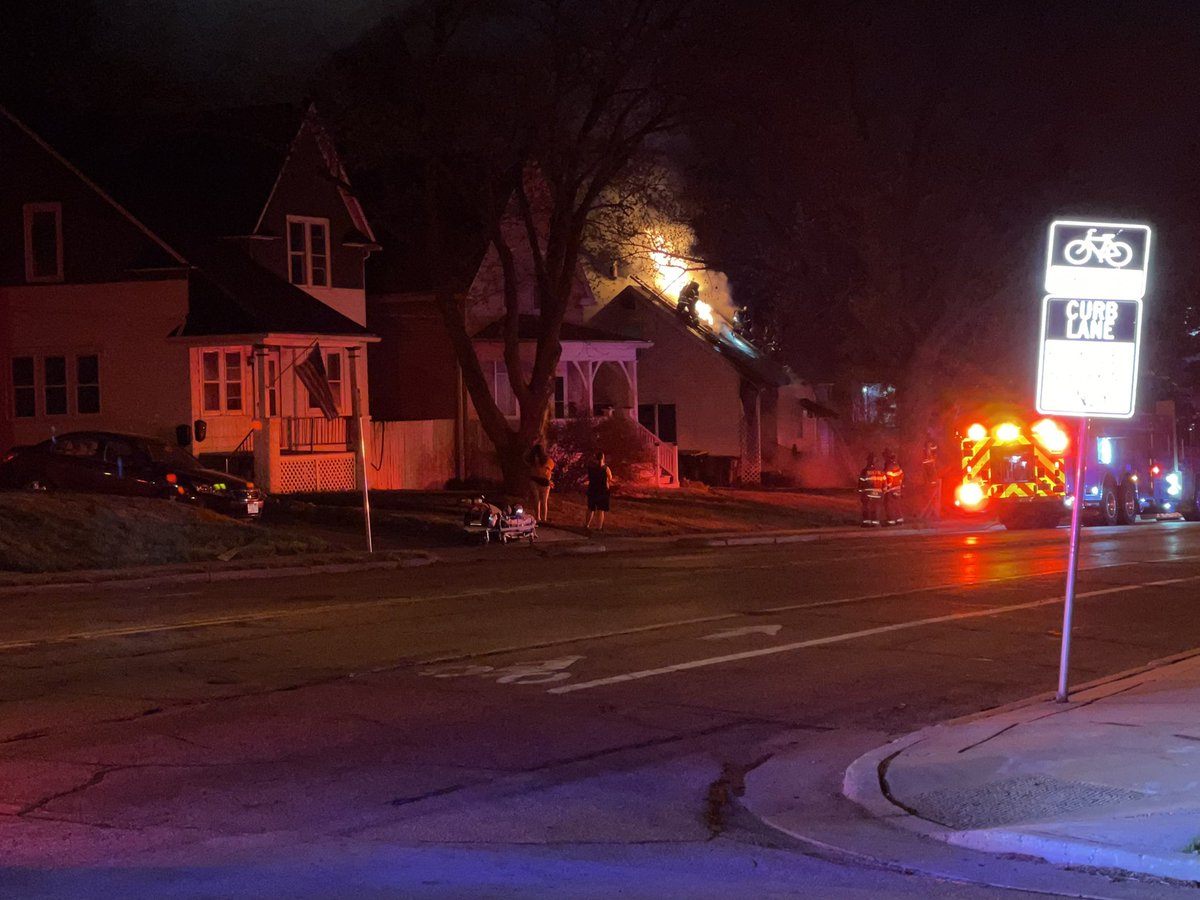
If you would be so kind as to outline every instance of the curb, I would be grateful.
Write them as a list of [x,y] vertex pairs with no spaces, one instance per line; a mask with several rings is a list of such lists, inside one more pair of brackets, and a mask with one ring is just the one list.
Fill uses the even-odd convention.
[[[1042,709],[1042,716],[1030,716],[1056,698],[1052,691],[986,711],[959,717],[918,730],[865,753],[853,761],[845,771],[842,782],[842,794],[863,809],[871,818],[944,843],[991,854],[1017,854],[1036,857],[1056,865],[1096,867],[1193,882],[1200,881],[1200,857],[1183,853],[1169,855],[1131,850],[1110,844],[1002,828],[966,830],[954,830],[927,819],[890,795],[885,774],[891,762],[910,748],[925,741],[938,730],[1002,716],[1025,713],[1019,724],[1058,713]],[[1200,656],[1200,647],[1081,685],[1072,692],[1073,702],[1060,707],[1061,712],[1120,693],[1128,680]]]
[[82,588],[149,587],[167,584],[210,583],[319,574],[332,574],[379,570],[391,570],[429,565],[438,561],[437,555],[422,553],[401,558],[354,562],[335,562],[273,567],[216,569],[148,574],[135,569],[125,570],[91,570],[87,575],[64,573],[59,578],[0,583],[0,596]]

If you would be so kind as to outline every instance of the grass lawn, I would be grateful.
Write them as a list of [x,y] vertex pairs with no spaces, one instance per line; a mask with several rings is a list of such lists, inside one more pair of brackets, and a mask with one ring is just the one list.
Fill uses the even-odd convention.
[[[621,489],[614,493],[604,532],[619,536],[671,535],[710,532],[796,529],[857,524],[857,496],[851,491],[815,492],[788,490],[736,490],[695,486],[671,490]],[[426,545],[461,541],[462,499],[471,496],[470,492],[372,491],[373,526],[378,538],[403,538]],[[327,494],[285,499],[272,513],[276,521],[307,522],[322,526],[359,527],[358,494]],[[581,531],[587,503],[583,493],[554,492],[551,496],[550,519],[552,526]]]
[[[710,532],[745,532],[853,525],[857,524],[858,498],[853,492],[807,492],[792,490],[738,490],[702,487],[685,487],[674,490],[618,490],[612,496],[610,513],[606,517],[605,532],[617,535],[668,535]],[[582,527],[586,513],[586,496],[563,492],[551,495],[550,520],[555,526]]]
[[231,519],[202,509],[161,500],[85,494],[0,492],[0,572],[55,572],[68,570],[193,562],[223,559],[260,559],[332,549],[326,541],[295,529],[273,528]]

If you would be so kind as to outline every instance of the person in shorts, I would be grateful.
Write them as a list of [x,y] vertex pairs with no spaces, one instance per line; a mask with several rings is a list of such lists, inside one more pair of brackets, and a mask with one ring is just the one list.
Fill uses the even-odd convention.
[[594,522],[598,530],[603,531],[605,516],[610,507],[610,490],[612,482],[612,474],[605,462],[605,456],[602,451],[597,453],[592,463],[588,465],[587,514],[584,528],[590,530]]
[[538,443],[531,448],[528,459],[532,492],[534,504],[534,516],[538,523],[548,523],[548,504],[552,481],[552,476],[555,465],[554,461],[545,450],[542,444]]

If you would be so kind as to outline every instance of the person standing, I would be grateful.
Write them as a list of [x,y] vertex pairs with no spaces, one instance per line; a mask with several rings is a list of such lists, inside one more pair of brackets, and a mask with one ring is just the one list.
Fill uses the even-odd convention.
[[548,524],[548,502],[551,489],[553,471],[555,467],[555,462],[545,450],[541,443],[536,443],[530,450],[528,461],[530,469],[530,476],[535,509],[534,516],[539,524]]
[[890,450],[884,450],[884,500],[885,520],[887,525],[901,525],[904,521],[901,501],[904,475],[903,471],[899,464],[895,453]]
[[922,471],[926,489],[926,498],[921,517],[929,521],[936,521],[940,519],[940,514],[942,483],[938,458],[938,448],[936,443],[930,439],[925,441],[922,465]]
[[606,464],[604,452],[598,451],[588,468],[587,511],[584,528],[590,530],[594,521],[598,530],[603,531],[605,516],[610,507],[610,490],[612,482],[612,472]]
[[878,468],[876,453],[868,452],[866,459],[866,464],[859,474],[858,487],[862,508],[862,527],[875,527],[880,525],[880,506],[882,501],[884,481],[884,472]]

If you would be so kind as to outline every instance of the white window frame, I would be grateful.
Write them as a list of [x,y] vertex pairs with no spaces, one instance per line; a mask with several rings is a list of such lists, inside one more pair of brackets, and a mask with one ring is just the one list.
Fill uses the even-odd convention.
[[[291,283],[304,287],[330,287],[332,283],[331,262],[330,252],[331,248],[330,225],[328,218],[287,215],[286,220],[287,262],[287,278]],[[325,268],[324,281],[318,282],[313,279],[313,225],[321,225],[324,230],[324,250]],[[294,256],[302,256],[304,265],[304,280],[299,282],[293,280],[292,264]],[[292,224],[303,225],[304,246],[299,248],[292,246]]]
[[[55,283],[64,281],[62,218],[61,202],[35,202],[23,204],[24,254],[26,283]],[[33,222],[35,214],[51,212],[55,217],[56,269],[53,274],[38,274],[35,270],[35,259],[33,241]]]
[[[198,350],[199,405],[202,415],[217,415],[248,416],[252,415],[247,388],[251,386],[251,381],[246,374],[248,351],[246,347],[205,347]],[[236,353],[240,356],[237,369],[239,377],[236,382],[239,386],[240,409],[230,409],[228,405],[228,386],[235,379],[228,378],[227,354]],[[205,372],[205,357],[209,354],[217,354],[217,380],[207,379]],[[207,407],[206,388],[209,384],[218,384],[219,400],[217,408]]]
[[[10,395],[9,413],[12,418],[26,421],[46,419],[58,420],[69,417],[92,417],[101,415],[104,410],[103,382],[104,362],[103,355],[95,349],[79,349],[33,352],[17,351],[9,356],[6,376]],[[14,382],[13,362],[18,359],[31,359],[33,363],[33,385],[21,385],[20,389],[33,391],[34,403],[34,412],[32,416],[17,416],[16,411],[16,394],[18,387]],[[47,385],[45,374],[46,359],[62,357],[65,361],[65,384]],[[45,393],[48,387],[63,388],[66,393],[65,412],[48,413]],[[97,365],[97,381],[84,384],[79,381],[79,363],[80,357],[96,357]],[[81,387],[96,387],[98,408],[95,412],[81,412],[79,401],[79,391]]]

